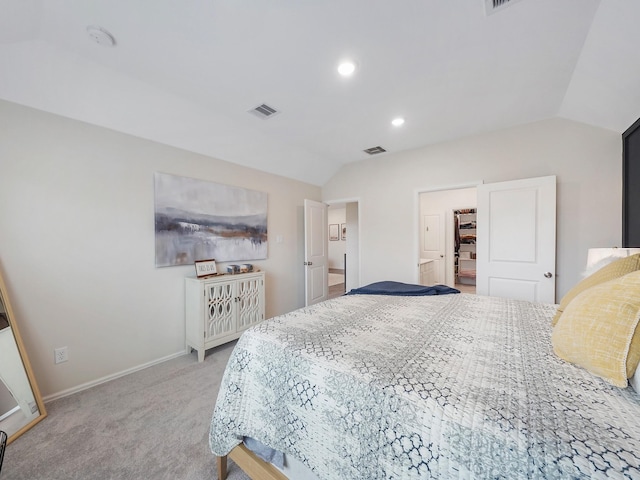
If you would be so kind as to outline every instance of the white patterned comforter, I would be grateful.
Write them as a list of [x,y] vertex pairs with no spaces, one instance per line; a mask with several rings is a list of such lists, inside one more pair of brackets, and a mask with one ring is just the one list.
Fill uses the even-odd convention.
[[213,454],[225,455],[247,435],[300,460],[322,480],[444,478],[540,478],[640,478],[640,397],[631,388],[619,389],[554,356],[550,340],[553,305],[461,294],[429,297],[345,296],[268,320],[246,332],[239,341],[227,366],[211,423],[210,444]]

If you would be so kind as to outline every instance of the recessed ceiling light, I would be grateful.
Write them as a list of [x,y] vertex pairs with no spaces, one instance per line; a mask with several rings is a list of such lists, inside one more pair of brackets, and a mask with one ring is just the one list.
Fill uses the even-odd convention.
[[401,117],[396,117],[398,118],[393,119],[391,123],[395,126],[398,127],[404,124],[405,123],[405,119]]
[[351,76],[354,72],[356,67],[354,63],[350,61],[346,61],[341,63],[338,67],[338,72],[343,76]]

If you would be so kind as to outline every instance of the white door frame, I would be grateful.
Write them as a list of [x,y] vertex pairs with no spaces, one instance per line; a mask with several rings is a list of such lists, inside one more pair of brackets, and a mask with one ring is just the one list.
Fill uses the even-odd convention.
[[[427,193],[451,190],[457,190],[471,188],[477,188],[477,186],[485,183],[481,180],[458,184],[454,184],[432,187],[417,188],[414,192],[414,245],[413,249],[415,257],[414,266],[418,266],[418,268],[413,268],[414,272],[414,283],[419,284],[420,282],[420,271],[419,267],[420,259],[420,245],[419,241],[420,237],[420,194]],[[445,258],[445,282],[447,277],[446,273],[449,259]],[[448,227],[448,219],[445,217],[445,231]],[[450,215],[448,211],[446,215]]]

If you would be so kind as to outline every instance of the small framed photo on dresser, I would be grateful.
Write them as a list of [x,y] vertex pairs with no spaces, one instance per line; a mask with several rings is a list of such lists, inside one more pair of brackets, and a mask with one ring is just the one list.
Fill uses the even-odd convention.
[[196,274],[197,278],[200,278],[208,276],[217,275],[217,271],[216,264],[214,259],[195,261],[195,266]]

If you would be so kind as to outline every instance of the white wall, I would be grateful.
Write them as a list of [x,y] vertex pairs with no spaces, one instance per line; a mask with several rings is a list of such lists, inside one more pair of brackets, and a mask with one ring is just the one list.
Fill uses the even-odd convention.
[[[154,268],[154,218],[153,173],[158,171],[268,192],[269,259],[251,262],[267,272],[266,311],[268,317],[287,312],[304,305],[304,281],[302,264],[303,198],[320,200],[320,188],[225,162],[13,104],[0,100],[0,264],[36,378],[45,397],[184,351],[184,277],[194,274],[193,266]],[[54,365],[54,347],[68,346],[69,362]],[[276,236],[282,236],[283,243],[275,243]]]
[[361,285],[382,280],[414,282],[417,245],[418,192],[436,188],[458,186],[477,181],[494,182],[557,174],[557,299],[579,280],[585,265],[588,248],[621,245],[621,138],[619,133],[561,119],[552,119],[396,154],[388,154],[344,166],[322,189],[323,199],[358,197],[360,208]]
[[[344,256],[346,252],[346,241],[342,241],[340,233],[340,239],[337,241],[328,241],[328,268],[344,269]],[[336,207],[329,205],[328,210],[328,224],[339,224],[339,232],[342,225],[346,223],[346,208],[343,206],[336,206]]]

